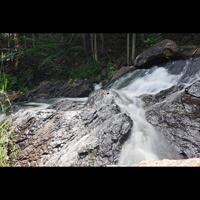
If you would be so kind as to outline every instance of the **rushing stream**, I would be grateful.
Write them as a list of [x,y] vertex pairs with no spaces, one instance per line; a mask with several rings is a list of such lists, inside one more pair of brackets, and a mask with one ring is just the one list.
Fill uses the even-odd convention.
[[[169,144],[164,135],[162,135],[146,120],[145,111],[145,102],[142,100],[145,95],[154,95],[173,86],[183,85],[183,89],[187,86],[195,81],[200,79],[200,65],[198,65],[199,61],[196,64],[196,59],[191,59],[189,60],[181,60],[167,63],[160,66],[155,66],[149,69],[138,69],[128,73],[123,76],[108,86],[108,88],[116,97],[115,101],[119,106],[122,112],[127,113],[131,118],[133,122],[133,125],[130,136],[124,144],[123,144],[118,163],[120,165],[131,165],[139,162],[143,160],[160,159],[176,159],[180,158],[175,149]],[[46,100],[38,99],[38,101],[19,104],[20,108],[34,110],[32,111],[46,109],[51,105],[63,100],[79,101],[83,102],[87,100],[87,98],[54,98]],[[167,97],[166,102],[178,94],[180,90]],[[100,90],[102,86],[101,83],[94,85],[95,90]],[[0,122],[5,118],[5,114],[0,114]]]
[[127,165],[139,162],[143,160],[160,159],[168,158],[174,159],[178,158],[178,157],[172,147],[167,142],[164,137],[157,132],[151,124],[146,121],[145,114],[144,103],[141,98],[142,95],[156,94],[163,90],[167,89],[175,85],[181,84],[186,86],[189,83],[199,78],[199,71],[195,68],[190,67],[191,61],[180,61],[166,64],[165,66],[159,67],[156,66],[150,69],[139,69],[129,73],[118,80],[110,87],[112,91],[118,95],[116,100],[122,111],[127,113],[132,119],[134,123],[132,130],[131,136],[124,145],[122,149],[119,161],[119,165]]

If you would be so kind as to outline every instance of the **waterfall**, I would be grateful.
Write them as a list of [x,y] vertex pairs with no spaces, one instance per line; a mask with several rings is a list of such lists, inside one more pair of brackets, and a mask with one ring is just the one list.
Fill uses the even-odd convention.
[[[156,66],[150,69],[139,69],[124,76],[111,85],[111,91],[115,93],[117,97],[116,101],[120,108],[122,112],[127,113],[132,119],[134,124],[132,130],[131,135],[125,143],[122,148],[121,154],[119,160],[119,165],[130,165],[139,162],[143,160],[149,160],[169,158],[176,158],[176,154],[167,142],[164,137],[164,136],[157,132],[151,124],[146,121],[145,114],[144,103],[141,98],[141,95],[157,94],[161,91],[169,88],[175,85],[182,84],[186,84],[190,82],[195,80],[199,75],[196,69],[192,69],[191,65],[191,61],[184,61],[180,62],[175,62],[159,67]],[[189,71],[190,73],[189,79],[187,75]]]

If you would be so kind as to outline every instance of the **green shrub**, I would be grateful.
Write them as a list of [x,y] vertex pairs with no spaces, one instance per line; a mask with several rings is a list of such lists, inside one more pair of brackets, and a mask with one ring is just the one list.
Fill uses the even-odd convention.
[[8,130],[11,122],[11,121],[9,118],[0,123],[0,167],[5,166],[9,166],[12,161],[16,158],[16,151],[15,146],[13,140],[13,132],[12,130]]
[[161,34],[162,33],[151,33],[153,34],[149,34],[148,36],[144,41],[145,46],[147,47],[151,47],[152,46],[158,42],[162,39]]
[[1,113],[1,112],[5,112],[7,109],[8,108],[10,107],[11,103],[6,93],[0,92],[1,98],[0,96],[1,100],[0,98],[0,115]]
[[83,65],[75,69],[72,69],[69,74],[69,77],[72,79],[79,79],[96,80],[100,81],[103,79],[109,79],[113,76],[117,69],[115,64],[114,66],[114,64],[110,62],[109,62],[103,69],[101,64],[95,61],[92,61],[85,65]]
[[70,78],[75,79],[85,79],[94,80],[101,72],[101,67],[100,63],[99,63],[95,61],[90,61],[92,62],[87,63],[89,64],[83,65],[75,69],[72,69],[69,73]]
[[116,71],[117,69],[116,70],[116,65],[115,65],[112,63],[108,63],[107,68],[107,78],[112,78],[112,77]]
[[27,86],[26,86],[22,80],[17,79],[17,77],[12,75],[1,72],[0,73],[0,91],[6,92],[9,91],[21,91],[22,93],[26,93],[31,89]]
[[3,74],[1,71],[0,76],[0,113],[5,111],[11,104],[9,99],[6,93],[8,84],[8,81],[4,72]]
[[19,86],[18,85],[17,78],[14,76],[7,74],[6,74],[2,72],[0,72],[0,88],[2,91],[13,90],[17,90]]

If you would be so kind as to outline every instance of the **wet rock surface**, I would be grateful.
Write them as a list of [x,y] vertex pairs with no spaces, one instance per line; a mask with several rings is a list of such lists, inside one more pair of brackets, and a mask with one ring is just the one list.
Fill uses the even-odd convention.
[[185,87],[182,85],[178,85],[180,86],[173,86],[168,89],[164,90],[163,90],[157,94],[153,95],[145,95],[141,96],[141,97],[145,104],[144,107],[146,108],[153,105],[157,103],[161,103],[161,102],[166,101],[168,101],[166,100],[170,98],[170,96],[177,92],[182,90]]
[[124,113],[121,113],[118,106],[114,103],[114,96],[109,91],[103,90],[94,91],[85,103],[65,101],[59,102],[46,109],[40,110],[24,110],[22,109],[11,115],[12,121],[12,128],[14,132],[17,151],[17,159],[14,164],[18,166],[102,166],[112,164],[116,164],[122,145],[129,136],[133,123],[129,116]]
[[[120,152],[124,143],[130,135],[131,129],[134,123],[128,115],[122,112],[116,103],[114,94],[107,90],[98,90],[92,93],[93,89],[93,85],[90,81],[84,80],[82,81],[67,82],[59,81],[54,82],[48,81],[42,83],[25,97],[14,98],[14,101],[33,101],[39,99],[46,99],[54,97],[86,97],[90,95],[87,101],[74,101],[65,99],[42,109],[25,109],[23,105],[17,104],[7,111],[11,114],[12,124],[11,128],[14,132],[14,143],[16,144],[17,160],[12,164],[19,166],[105,166],[117,164]],[[184,75],[181,78],[180,85],[173,86],[154,95],[143,95],[142,98],[146,112],[146,120],[153,125],[160,135],[165,137],[179,155],[179,158],[189,158],[200,157],[200,81],[196,81],[185,89],[183,85],[199,71],[200,58],[192,58],[192,62],[181,60],[174,62],[168,62],[164,64],[166,69],[172,74],[177,75],[184,71]],[[140,54],[136,59],[136,66],[139,67],[149,66],[176,58],[178,51],[176,44],[173,41],[165,40]],[[137,70],[126,79],[121,85],[122,88],[129,84],[131,80],[142,76],[144,70]],[[118,80],[118,78],[131,71],[133,67],[123,67],[112,80]],[[183,67],[189,64],[185,72]],[[4,98],[0,93],[0,101]],[[158,165],[156,160],[152,165]]]
[[[200,157],[200,90],[199,92],[200,81],[197,81],[191,85],[178,93],[175,93],[171,98],[167,100],[151,106],[149,108],[146,112],[146,117],[149,122],[157,129],[159,133],[165,135],[169,142],[176,148],[177,152],[185,158]],[[173,87],[169,90],[173,91]]]

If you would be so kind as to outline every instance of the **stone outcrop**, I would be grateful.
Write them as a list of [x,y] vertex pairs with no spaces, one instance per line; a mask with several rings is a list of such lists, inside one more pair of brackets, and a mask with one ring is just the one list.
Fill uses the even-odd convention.
[[40,99],[44,99],[62,97],[88,97],[88,96],[93,90],[93,84],[91,81],[85,80],[77,80],[75,81],[44,81],[40,83],[40,85],[31,91],[25,96],[20,96],[19,98],[15,99],[15,102],[24,101],[32,101]]
[[17,151],[17,159],[14,164],[18,166],[104,166],[110,164],[116,164],[123,144],[129,136],[133,123],[129,116],[120,112],[119,107],[115,104],[114,97],[109,91],[103,90],[98,90],[90,95],[89,99],[85,103],[65,101],[64,104],[62,101],[46,109],[40,110],[25,110],[21,109],[16,113],[11,115],[12,121],[12,128],[14,132]]
[[136,66],[134,67],[145,67],[155,65],[168,61],[177,57],[179,53],[177,44],[174,41],[166,39],[162,41],[158,43],[157,43],[151,47],[144,51],[136,57],[134,65]]
[[[165,135],[169,142],[176,148],[177,152],[182,155],[186,158],[200,157],[200,89],[199,91],[200,85],[200,81],[197,81],[191,85],[177,93],[172,94],[171,98],[167,98],[169,100],[160,102],[149,107],[146,113],[146,117],[149,122],[157,129],[159,133]],[[174,88],[171,88],[171,92],[173,93]],[[170,90],[167,91],[170,93]],[[159,101],[159,99],[156,100]]]

